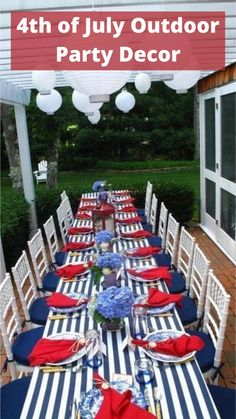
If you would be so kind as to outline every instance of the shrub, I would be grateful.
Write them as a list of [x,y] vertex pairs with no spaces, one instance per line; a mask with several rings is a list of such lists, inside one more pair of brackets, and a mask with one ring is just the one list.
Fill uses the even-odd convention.
[[28,221],[29,215],[29,205],[25,199],[23,194],[12,190],[10,194],[2,194],[1,201],[1,232],[2,242],[6,265],[8,272],[10,269],[14,265],[21,254],[22,250],[26,248],[26,243],[29,237],[29,225]]

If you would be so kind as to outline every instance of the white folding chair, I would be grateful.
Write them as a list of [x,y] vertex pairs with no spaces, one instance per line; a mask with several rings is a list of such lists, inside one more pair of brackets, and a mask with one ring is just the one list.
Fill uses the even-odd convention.
[[12,272],[20,299],[24,313],[27,326],[28,329],[31,329],[31,324],[33,327],[37,327],[40,325],[45,325],[46,323],[49,312],[49,308],[46,304],[45,297],[40,298],[37,291],[32,273],[28,259],[25,251],[23,251],[21,256],[14,267],[12,267]]
[[161,203],[159,220],[158,229],[158,236],[161,240],[161,246],[163,250],[165,248],[166,234],[167,225],[168,215],[168,209],[166,208],[164,203],[163,202]]
[[159,266],[166,266],[171,268],[172,267],[176,266],[176,262],[177,250],[178,240],[179,224],[172,215],[173,214],[169,214],[167,228],[165,247],[164,253],[158,254],[155,257],[156,260]]
[[185,327],[199,328],[204,312],[204,308],[206,293],[207,280],[209,269],[210,263],[204,254],[200,249],[198,245],[196,245],[194,251],[191,273],[190,281],[189,296],[184,296],[182,302],[181,307],[177,308],[178,313],[182,322]]
[[38,284],[39,289],[43,292],[47,291],[51,292],[55,291],[59,281],[59,279],[54,272],[49,270],[49,265],[44,244],[41,230],[39,229],[38,231],[28,243],[29,250],[34,268],[35,273]]
[[143,226],[144,229],[150,231],[154,234],[156,229],[157,213],[158,199],[157,199],[155,194],[153,194],[152,197],[151,209],[150,210],[149,224]]
[[38,163],[38,170],[33,172],[34,176],[35,175],[37,183],[47,182],[47,161],[43,160],[42,161]]
[[68,220],[70,226],[73,226],[74,221],[74,217],[70,203],[69,199],[67,196],[61,203],[61,205]]
[[8,364],[13,381],[17,378],[17,371],[19,371],[20,375],[33,372],[33,368],[29,367],[28,356],[36,343],[43,336],[44,326],[23,332],[13,289],[9,273],[8,272],[0,286],[0,325],[3,342],[6,354],[6,365],[4,365],[4,372],[7,368]]
[[64,246],[67,242],[67,236],[68,230],[70,227],[69,220],[67,215],[62,205],[60,205],[57,209],[56,211],[57,213],[58,222],[62,239]]
[[54,221],[53,216],[50,216],[48,220],[43,224],[46,237],[50,254],[52,262],[52,264],[55,264],[60,266],[64,263],[65,253],[65,252],[59,250],[59,244],[58,240]]
[[183,274],[185,279],[185,284],[186,290],[189,290],[191,273],[192,266],[193,260],[193,256],[195,244],[195,238],[188,233],[184,227],[182,227],[181,230],[179,244],[178,252],[177,265],[177,272]]
[[65,190],[62,190],[64,191],[60,194],[61,200],[61,201],[65,201],[63,200],[66,199],[68,197]]
[[153,185],[148,180],[146,188],[145,200],[145,204],[144,209],[138,209],[138,211],[137,211],[140,216],[144,216],[145,218],[145,223],[147,223],[148,225],[149,221],[150,214],[152,195]]
[[221,356],[222,352],[229,307],[230,299],[231,298],[215,275],[211,269],[210,271],[207,280],[206,302],[203,323],[203,331],[187,331],[192,335],[196,335],[203,339],[205,345],[203,349],[196,353],[196,358],[203,373],[204,377],[212,383],[217,384],[219,373],[222,377],[221,369],[224,364],[221,361]]
[[150,221],[150,212],[151,208],[152,194],[153,186],[148,180],[146,190],[145,206],[144,210],[144,214],[146,218],[146,222],[149,223]]

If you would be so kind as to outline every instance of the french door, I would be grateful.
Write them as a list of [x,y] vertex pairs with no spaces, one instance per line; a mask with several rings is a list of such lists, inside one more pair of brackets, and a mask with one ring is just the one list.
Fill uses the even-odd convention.
[[236,263],[236,81],[227,85],[217,88],[210,92],[200,96],[200,117],[201,123],[200,127],[201,149],[201,226],[211,238],[215,241],[234,263]]

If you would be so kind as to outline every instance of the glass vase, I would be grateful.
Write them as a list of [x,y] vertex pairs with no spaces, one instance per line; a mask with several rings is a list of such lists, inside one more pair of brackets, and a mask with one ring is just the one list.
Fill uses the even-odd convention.
[[106,331],[115,331],[120,330],[124,327],[125,323],[123,319],[120,319],[119,322],[111,319],[112,320],[102,323],[101,324],[102,329]]

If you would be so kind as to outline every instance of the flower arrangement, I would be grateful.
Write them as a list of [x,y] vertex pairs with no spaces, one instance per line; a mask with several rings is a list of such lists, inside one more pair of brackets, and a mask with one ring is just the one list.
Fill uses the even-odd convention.
[[95,236],[95,241],[97,245],[99,245],[106,242],[110,243],[113,237],[113,234],[110,232],[106,230],[102,230],[98,232],[97,232]]
[[95,320],[98,322],[108,323],[112,321],[118,324],[120,323],[121,319],[130,315],[132,307],[134,300],[133,293],[129,287],[124,287],[118,288],[112,286],[99,293],[96,299],[95,309],[93,315]]
[[105,268],[107,268],[111,270],[112,271],[121,268],[123,260],[123,257],[120,255],[115,253],[109,252],[99,256],[97,261],[96,264],[102,271]]
[[[94,284],[96,285],[99,284],[100,280],[103,275],[107,275],[121,268],[123,260],[123,256],[110,252],[108,252],[106,248],[105,250],[107,251],[98,256],[96,262],[96,264],[91,267],[90,270],[92,271]],[[96,234],[98,234],[104,232],[111,234],[105,230],[104,230]],[[108,236],[104,234],[105,235],[101,234],[103,238]]]
[[95,181],[92,187],[92,190],[95,192],[103,191],[106,183],[106,181],[100,180],[96,181]]
[[108,193],[103,191],[104,192],[100,192],[98,196],[98,201],[101,202],[107,202],[108,198]]

